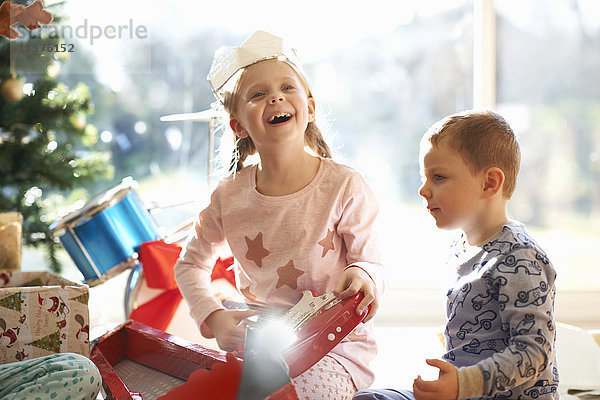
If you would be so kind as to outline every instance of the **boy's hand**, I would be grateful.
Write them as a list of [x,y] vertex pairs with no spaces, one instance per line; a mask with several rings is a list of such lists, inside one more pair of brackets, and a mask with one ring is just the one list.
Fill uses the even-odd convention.
[[370,303],[370,311],[363,321],[366,322],[374,316],[378,308],[378,303],[376,287],[372,279],[363,269],[354,266],[350,266],[343,272],[336,285],[333,291],[334,294],[341,299],[344,299],[352,296],[359,292],[362,292],[364,297],[357,307],[356,311],[359,316]]
[[210,314],[201,326],[201,333],[206,337],[214,337],[222,350],[229,352],[238,351],[242,351],[245,338],[245,333],[246,329],[243,320],[258,313],[256,310],[217,310]]
[[426,363],[439,369],[439,375],[437,380],[431,381],[425,381],[419,375],[414,381],[413,386],[413,390],[416,400],[456,400],[458,396],[458,371],[454,365],[445,361],[437,359],[427,359]]

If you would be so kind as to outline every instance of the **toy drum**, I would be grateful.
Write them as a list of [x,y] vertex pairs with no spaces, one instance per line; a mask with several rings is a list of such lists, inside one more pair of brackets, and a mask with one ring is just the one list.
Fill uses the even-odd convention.
[[50,228],[54,236],[59,238],[62,244],[84,277],[84,281],[91,286],[101,283],[125,270],[137,264],[137,251],[142,242],[156,240],[159,236],[156,225],[133,189],[138,185],[131,177],[127,177],[118,185],[94,197],[81,209],[71,213],[61,220],[52,224]]

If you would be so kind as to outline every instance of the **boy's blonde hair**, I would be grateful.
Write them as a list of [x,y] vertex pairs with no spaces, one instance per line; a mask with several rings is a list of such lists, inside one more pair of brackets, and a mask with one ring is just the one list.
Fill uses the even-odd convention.
[[502,170],[505,176],[505,181],[503,185],[503,196],[508,199],[512,196],[516,187],[517,176],[519,171],[521,155],[518,143],[513,131],[504,118],[497,113],[490,110],[467,110],[447,117],[432,126],[424,136],[422,143],[428,142],[432,147],[436,147],[443,141],[456,150],[473,173],[478,173],[490,167],[496,167]]
[[[247,157],[256,153],[256,148],[250,136],[243,138],[239,138],[234,135],[235,146],[229,166],[231,174],[241,170]],[[315,121],[309,122],[305,131],[304,136],[305,143],[318,157],[328,158],[332,157],[330,149],[325,141],[321,132]],[[223,94],[223,106],[230,118],[235,118],[237,114],[241,88],[244,81],[243,74],[246,69],[245,67],[241,72],[232,90]],[[308,98],[314,98],[304,77],[293,69],[298,76],[306,90]],[[276,61],[280,63],[286,61]]]

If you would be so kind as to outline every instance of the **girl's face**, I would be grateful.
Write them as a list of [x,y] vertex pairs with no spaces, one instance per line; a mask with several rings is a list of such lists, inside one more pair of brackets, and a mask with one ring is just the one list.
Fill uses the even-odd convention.
[[245,70],[241,78],[238,94],[236,115],[231,118],[230,125],[237,136],[242,138],[250,136],[259,151],[287,141],[297,142],[304,148],[304,133],[309,122],[314,121],[315,111],[314,99],[310,98],[302,80],[291,66],[284,62],[276,60],[269,60],[260,62],[249,67]]
[[464,232],[472,231],[477,228],[485,211],[483,199],[484,178],[482,174],[473,174],[457,151],[442,141],[435,147],[429,146],[425,154],[421,156],[421,165],[422,185],[418,192],[424,199],[428,210],[435,220],[439,229],[460,229]]

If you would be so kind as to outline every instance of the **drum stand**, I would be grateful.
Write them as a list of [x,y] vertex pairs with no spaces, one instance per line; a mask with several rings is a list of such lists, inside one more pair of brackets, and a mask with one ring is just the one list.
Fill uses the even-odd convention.
[[132,269],[128,277],[125,289],[124,305],[125,313],[126,318],[128,318],[134,308],[134,303],[136,295],[139,291],[139,287],[138,283],[141,282],[141,277],[143,277],[142,264],[138,262]]

